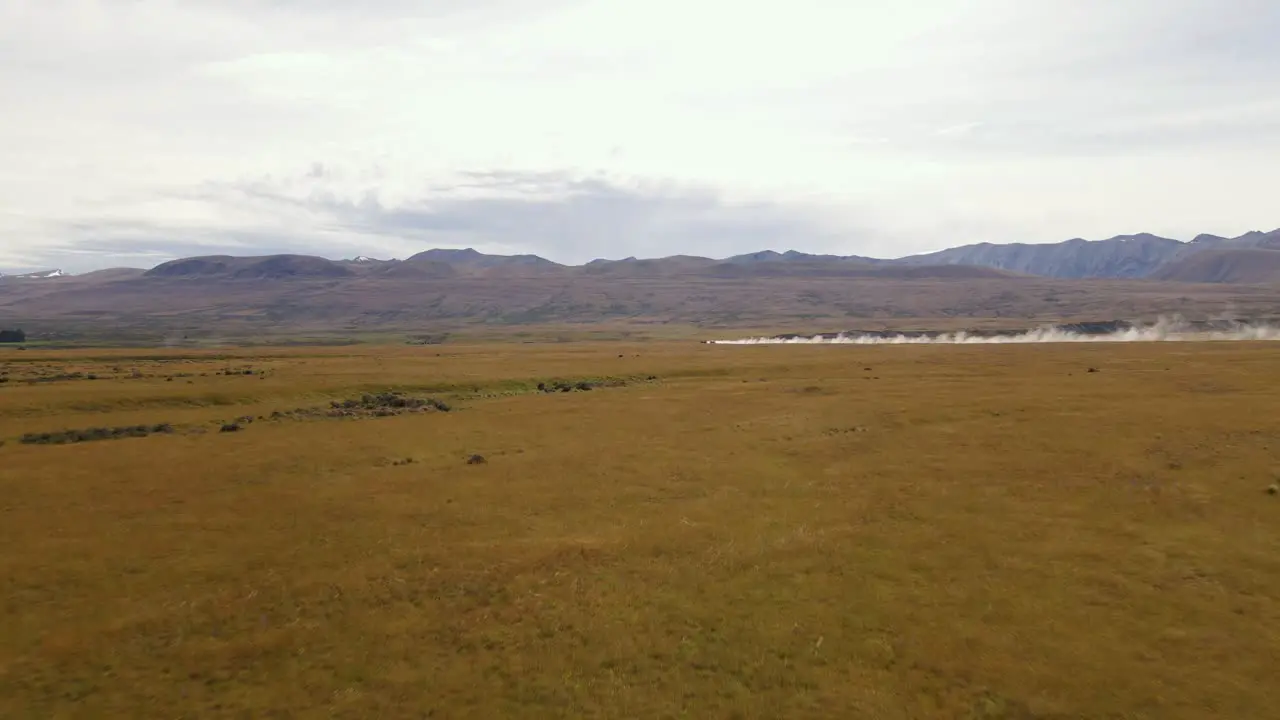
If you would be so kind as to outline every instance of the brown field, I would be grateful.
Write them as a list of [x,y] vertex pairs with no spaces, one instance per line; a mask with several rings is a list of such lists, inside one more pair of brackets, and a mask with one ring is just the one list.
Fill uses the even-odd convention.
[[[0,489],[0,718],[532,717],[671,718],[1280,718],[1280,497],[1266,494],[1280,467],[1280,344],[1115,344],[1047,346],[741,347],[617,342],[470,346],[303,348],[208,351],[7,350],[0,354]],[[453,409],[375,418],[270,416],[387,389],[445,400]],[[22,444],[22,434],[135,425],[171,424],[167,433],[68,444]],[[626,385],[565,393],[536,392],[538,381],[622,378]],[[224,434],[219,427],[243,415],[263,418]]]

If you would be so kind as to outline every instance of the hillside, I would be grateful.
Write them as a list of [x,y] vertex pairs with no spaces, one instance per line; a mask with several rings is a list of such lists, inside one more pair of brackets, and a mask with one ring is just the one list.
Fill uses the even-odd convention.
[[563,266],[541,257],[529,254],[505,256],[481,253],[471,248],[463,249],[430,249],[412,256],[405,262],[440,262],[456,267],[472,269],[501,267],[556,268]]
[[1028,278],[1032,276],[986,267],[954,265],[932,265],[910,266],[884,263],[874,264],[858,261],[841,259],[837,261],[797,260],[770,262],[724,262],[702,268],[699,274],[710,277],[731,278],[756,278],[775,277],[808,278],[826,277],[894,279],[940,279],[963,280]]
[[849,261],[867,264],[876,264],[890,261],[854,255],[844,256],[825,254],[812,254],[789,250],[780,253],[772,249],[758,252],[733,256],[726,259],[726,262],[743,264],[748,263],[767,263],[778,262],[807,263],[831,261]]
[[1191,255],[1163,266],[1153,275],[1153,279],[1178,282],[1219,283],[1280,284],[1280,249],[1254,248],[1229,248],[1211,250]]
[[1118,236],[1104,240],[1093,241],[1077,238],[1057,243],[1037,244],[1012,243],[1008,244],[982,243],[951,248],[935,252],[895,259],[887,262],[914,265],[964,265],[990,267],[1041,276],[1072,279],[1087,278],[1153,278],[1166,265],[1209,250],[1266,247],[1280,247],[1280,229],[1269,232],[1253,231],[1234,238],[1202,234],[1187,242],[1145,233]]
[[161,264],[145,273],[147,278],[198,278],[232,280],[303,278],[335,278],[352,277],[357,273],[346,265],[324,258],[300,255],[274,255],[257,257],[210,256],[181,259]]
[[1100,241],[1087,241],[1079,238],[1053,244],[1018,244],[998,245],[987,243],[965,246],[902,259],[906,264],[985,266],[1022,273],[1061,278],[1107,277],[1112,278],[1142,278],[1187,249],[1186,243],[1145,233],[1131,236],[1122,236]]
[[121,267],[117,268],[109,268],[76,275],[70,277],[76,282],[105,282],[134,279],[144,276],[147,270],[138,268]]

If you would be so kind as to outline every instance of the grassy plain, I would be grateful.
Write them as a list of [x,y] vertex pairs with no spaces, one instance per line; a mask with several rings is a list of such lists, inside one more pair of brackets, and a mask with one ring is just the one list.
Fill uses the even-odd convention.
[[[0,355],[0,571],[0,718],[158,717],[1159,718],[1280,718],[1280,498],[1265,494],[1280,468],[1280,345],[1238,343],[1015,346],[722,346],[619,343],[138,351],[29,349]],[[378,418],[269,419],[272,413],[388,389],[447,400],[454,410]],[[23,433],[170,422],[174,433],[62,445],[21,444]],[[538,393],[538,381],[625,377],[629,385],[582,392]],[[238,416],[265,417],[228,434],[217,429]]]

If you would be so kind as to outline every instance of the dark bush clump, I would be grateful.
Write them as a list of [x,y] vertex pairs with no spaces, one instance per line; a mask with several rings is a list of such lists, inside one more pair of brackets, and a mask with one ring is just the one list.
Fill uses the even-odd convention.
[[[385,392],[374,394],[364,394],[360,398],[341,401],[331,401],[328,415],[341,417],[346,416],[369,415],[383,417],[401,414],[408,412],[420,412],[432,409],[447,412],[451,409],[448,404],[438,399],[407,396],[397,392]],[[299,411],[305,415],[307,411]]]
[[75,430],[67,430],[55,432],[27,433],[20,438],[20,442],[27,444],[65,444],[134,437],[145,437],[151,434],[162,433],[166,434],[174,432],[174,428],[169,422],[151,425],[141,425],[114,427],[98,427]]
[[[537,384],[537,391],[545,393],[553,393],[558,392],[563,393],[588,391],[599,388],[610,388],[627,386],[630,381],[624,378],[605,378],[601,379],[585,379],[581,380],[541,382]],[[650,376],[648,380],[656,380],[655,376]]]
[[237,432],[241,430],[241,426],[236,423],[225,423],[220,427],[220,432],[224,433],[233,432]]

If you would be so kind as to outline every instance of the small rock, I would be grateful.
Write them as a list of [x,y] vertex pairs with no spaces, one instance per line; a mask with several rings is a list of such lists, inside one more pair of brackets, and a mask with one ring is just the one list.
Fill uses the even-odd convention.
[[478,454],[475,454],[470,456],[467,460],[467,464],[471,465],[484,464],[488,461],[482,456]]
[[1087,371],[1089,373],[1096,373],[1100,371],[1098,369],[1094,367],[1089,367]]
[[1275,495],[1280,494],[1280,484],[1271,484],[1267,489],[1267,493],[1270,495]]

